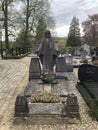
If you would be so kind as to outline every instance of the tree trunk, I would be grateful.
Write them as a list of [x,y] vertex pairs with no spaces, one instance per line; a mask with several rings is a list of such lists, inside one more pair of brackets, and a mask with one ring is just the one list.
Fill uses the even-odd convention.
[[28,38],[28,34],[29,24],[29,0],[27,0],[27,5],[26,18],[26,28],[25,33],[25,37]]
[[5,0],[5,39],[6,47],[8,50],[9,46],[8,33],[8,5],[7,0]]

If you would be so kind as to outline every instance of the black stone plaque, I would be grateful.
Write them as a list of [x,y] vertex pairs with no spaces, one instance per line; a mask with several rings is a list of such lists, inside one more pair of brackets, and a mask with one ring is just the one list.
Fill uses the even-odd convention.
[[80,82],[98,82],[98,67],[94,65],[88,64],[83,64],[79,66],[78,75],[78,79],[79,77]]
[[31,61],[29,71],[29,81],[33,79],[40,78],[41,73],[41,69],[40,65],[39,58],[32,58]]

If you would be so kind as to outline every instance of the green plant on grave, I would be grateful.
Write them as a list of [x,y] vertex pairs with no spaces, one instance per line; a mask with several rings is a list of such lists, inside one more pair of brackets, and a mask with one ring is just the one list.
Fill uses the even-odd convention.
[[98,119],[98,98],[94,98],[96,99],[86,99],[86,103],[88,104],[89,108],[88,112],[91,117],[95,119]]
[[55,77],[54,73],[53,72],[49,70],[46,70],[42,73],[41,78],[44,83],[53,83],[53,81]]

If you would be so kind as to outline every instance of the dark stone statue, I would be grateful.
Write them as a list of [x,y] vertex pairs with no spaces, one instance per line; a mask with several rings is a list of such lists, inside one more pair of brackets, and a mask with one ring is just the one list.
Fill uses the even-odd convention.
[[58,52],[58,51],[55,46],[55,42],[51,36],[51,34],[49,30],[45,32],[45,36],[41,41],[40,39],[39,46],[39,47],[37,51],[36,51],[38,56],[40,57],[41,62],[43,66],[43,70],[53,70],[53,66],[55,65]]

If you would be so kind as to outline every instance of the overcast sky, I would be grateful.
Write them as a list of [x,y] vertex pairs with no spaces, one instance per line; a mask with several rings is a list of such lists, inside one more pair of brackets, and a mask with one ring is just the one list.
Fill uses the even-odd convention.
[[51,0],[51,8],[52,14],[55,20],[56,24],[56,30],[55,28],[57,36],[63,37],[61,36],[67,36],[68,34],[70,24],[73,17],[74,16],[78,17],[80,22],[80,24],[88,18],[88,15],[92,15],[93,14],[98,13],[98,0]]

